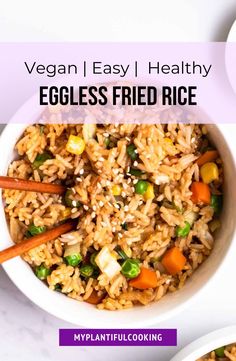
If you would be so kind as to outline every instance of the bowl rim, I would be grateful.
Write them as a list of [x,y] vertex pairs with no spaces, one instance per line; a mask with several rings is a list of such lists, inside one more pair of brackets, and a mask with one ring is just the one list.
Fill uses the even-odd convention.
[[[54,295],[55,300],[60,304],[60,307],[55,307],[54,303],[45,301],[48,295],[45,289],[51,292],[42,282],[38,280],[38,288],[41,293],[45,295],[45,299],[39,298],[30,291],[17,277],[15,270],[15,268],[22,267],[23,264],[29,268],[28,264],[19,257],[8,261],[3,264],[3,268],[13,282],[21,292],[35,304],[49,313],[63,320],[80,326],[94,328],[98,327],[103,328],[111,327],[112,328],[137,328],[156,325],[177,315],[184,310],[187,306],[190,307],[195,298],[200,296],[205,289],[218,275],[221,270],[225,265],[229,253],[234,245],[233,239],[235,238],[236,229],[235,227],[224,256],[217,266],[214,274],[211,274],[207,281],[203,284],[183,301],[170,309],[164,311],[162,314],[152,315],[153,316],[131,321],[127,318],[126,320],[121,322],[119,319],[120,312],[125,313],[128,317],[130,309],[115,311],[117,315],[115,319],[119,320],[119,325],[115,324],[113,319],[108,321],[109,317],[106,317],[106,322],[102,323],[99,316],[98,320],[89,318],[84,316],[80,322],[74,321],[72,315],[68,314],[64,315],[61,311],[62,307],[60,299],[61,297],[65,298],[65,295]],[[0,139],[0,150],[4,143],[3,139],[7,139],[11,137],[12,129],[16,128],[22,129],[30,124],[14,124],[16,119],[24,119],[27,112],[29,118],[31,119],[28,111],[29,104],[36,103],[36,94],[25,103],[19,109],[12,118],[11,122],[7,124],[2,133]],[[215,124],[224,139],[226,140],[224,125]],[[233,153],[233,149],[227,141],[228,149],[235,164],[235,159]],[[34,116],[38,115],[39,109],[34,107],[34,109],[31,115],[34,119],[38,119]],[[114,311],[102,310],[98,311],[105,316],[110,314]],[[0,220],[4,211],[2,205],[2,198],[0,201]],[[141,308],[145,314],[145,307],[141,306],[136,308],[136,313]],[[75,302],[71,298],[70,301]],[[43,110],[40,107],[40,112]]]
[[236,325],[232,325],[234,326],[230,326],[215,330],[215,331],[208,333],[192,342],[179,351],[170,361],[194,361],[208,353],[222,346],[226,346],[236,342]]

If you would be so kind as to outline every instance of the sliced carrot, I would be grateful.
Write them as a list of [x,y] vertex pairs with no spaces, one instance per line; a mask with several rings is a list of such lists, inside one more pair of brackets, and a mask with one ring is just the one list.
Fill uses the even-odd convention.
[[217,150],[209,150],[207,151],[198,158],[196,162],[199,165],[197,166],[202,166],[204,164],[208,162],[211,162],[218,158],[219,155]]
[[91,294],[85,301],[85,302],[96,305],[101,302],[105,295],[104,294],[100,295],[98,295],[98,294],[94,289]]
[[202,182],[193,182],[190,188],[190,189],[192,193],[191,199],[193,203],[197,204],[199,203],[210,204],[211,193],[208,185]]
[[155,271],[147,268],[142,267],[141,270],[140,274],[129,282],[129,285],[135,288],[142,289],[154,288],[157,287],[158,281],[158,279]]
[[182,252],[181,252],[179,248],[175,247],[173,247],[166,252],[161,262],[162,264],[168,272],[169,274],[174,275],[183,270],[184,267],[186,263],[186,259]]

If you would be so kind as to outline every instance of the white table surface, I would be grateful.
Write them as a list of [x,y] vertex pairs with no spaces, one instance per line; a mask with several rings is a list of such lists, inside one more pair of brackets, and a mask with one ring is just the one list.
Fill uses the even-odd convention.
[[[225,40],[231,25],[236,17],[236,0],[161,0],[147,1],[144,9],[144,1],[123,1],[115,2],[113,6],[111,1],[83,1],[73,0],[69,2],[61,1],[24,1],[0,0],[0,41],[143,41],[221,41]],[[0,361],[41,361],[82,360],[101,361],[108,360],[167,361],[182,347],[205,333],[224,326],[236,324],[236,311],[235,270],[231,268],[235,263],[227,264],[211,285],[200,296],[195,299],[194,303],[181,314],[170,320],[156,326],[163,328],[168,327],[178,328],[178,348],[134,347],[114,348],[110,347],[92,348],[87,347],[65,348],[58,348],[58,328],[74,327],[46,313],[30,302],[14,285],[0,266]],[[235,126],[228,126],[229,133],[235,132]]]

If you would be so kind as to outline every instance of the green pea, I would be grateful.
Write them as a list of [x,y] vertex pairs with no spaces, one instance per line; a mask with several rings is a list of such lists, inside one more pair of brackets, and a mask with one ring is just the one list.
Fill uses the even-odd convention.
[[214,350],[217,357],[224,357],[225,356],[224,351],[225,351],[225,347],[223,346],[221,347],[220,347]]
[[128,258],[128,257],[124,251],[122,250],[120,246],[116,246],[114,250],[115,250],[122,260],[127,260]]
[[96,263],[95,259],[98,253],[99,252],[95,252],[91,254],[90,258],[90,262],[93,267],[98,267]]
[[37,169],[38,168],[47,160],[50,159],[52,159],[52,155],[50,153],[46,152],[45,152],[41,154],[39,154],[37,155],[33,163],[32,164],[33,168]]
[[126,259],[122,265],[121,273],[127,278],[134,278],[138,276],[140,272],[140,267],[138,262],[136,261],[138,260],[131,259]]
[[180,227],[178,226],[176,230],[176,236],[179,237],[185,237],[189,234],[191,227],[190,223],[186,221],[185,224],[185,226],[184,227]]
[[135,185],[135,192],[138,194],[143,195],[147,190],[148,186],[148,182],[144,180],[139,180]]
[[78,266],[78,265],[82,260],[82,256],[78,253],[79,254],[75,254],[69,255],[65,257],[64,258],[64,259],[68,266],[69,265],[74,267]]
[[211,195],[211,199],[210,204],[212,208],[213,208],[216,215],[219,215],[222,209],[223,201],[223,197],[219,195],[213,195],[215,194]]
[[127,148],[127,153],[132,160],[136,160],[138,158],[138,154],[136,152],[136,146],[134,144],[130,144]]
[[131,168],[129,172],[127,172],[134,176],[139,177],[142,175],[142,171],[138,169],[132,168]]
[[44,226],[38,226],[38,227],[33,224],[32,224],[30,225],[29,226],[28,231],[25,233],[27,234],[26,237],[28,236],[30,239],[29,235],[33,236],[37,235],[46,231],[46,227]]
[[43,264],[40,264],[42,265],[36,267],[35,269],[35,273],[37,277],[41,280],[45,280],[46,279],[49,274],[50,276],[51,270],[48,268]]
[[73,195],[74,195],[72,190],[71,189],[67,189],[67,190],[64,197],[65,204],[69,207],[74,208],[74,207],[78,207],[80,206],[80,202],[76,200],[74,200],[72,199]]
[[80,275],[86,278],[88,278],[92,276],[94,271],[94,267],[93,266],[89,264],[85,264],[86,265],[82,265],[80,268]]

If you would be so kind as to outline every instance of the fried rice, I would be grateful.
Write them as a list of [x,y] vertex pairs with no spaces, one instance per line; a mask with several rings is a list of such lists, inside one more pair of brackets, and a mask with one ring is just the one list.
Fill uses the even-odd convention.
[[[117,310],[131,307],[138,304],[145,305],[160,300],[165,294],[182,288],[186,281],[210,254],[214,245],[214,230],[219,227],[218,217],[211,204],[197,203],[192,200],[191,183],[202,181],[197,160],[211,145],[208,139],[206,126],[193,124],[112,124],[108,125],[96,124],[35,124],[27,127],[15,146],[18,156],[10,165],[8,171],[9,176],[44,182],[64,184],[70,190],[69,199],[70,207],[63,196],[15,190],[5,190],[3,196],[6,204],[5,209],[13,242],[18,243],[25,238],[31,226],[45,230],[69,218],[78,218],[77,229],[25,253],[22,257],[36,272],[41,265],[50,270],[44,280],[45,284],[52,290],[56,290],[78,301],[89,301],[94,292],[98,297],[96,304],[99,309]],[[122,273],[122,260],[117,249],[123,252],[127,259],[138,260],[138,267],[148,269],[155,273],[157,282],[154,287],[133,287],[128,276]],[[96,275],[84,276],[81,272],[81,266],[89,264],[92,253],[98,254],[105,248],[120,268],[112,277],[100,267],[96,267]],[[168,272],[162,261],[167,251],[174,247],[178,249],[186,260],[182,268],[178,273]],[[219,171],[218,178],[209,184],[211,194],[220,195],[222,191],[223,175],[222,162],[219,155],[215,161]],[[82,261],[76,267],[65,261],[65,252],[70,247],[79,249]],[[68,142],[71,135],[83,139],[85,148],[80,155],[69,151]],[[137,183],[141,180],[148,183],[153,193],[151,198],[137,192]],[[184,228],[190,214],[193,219],[189,232],[185,235],[175,232]],[[37,163],[39,156],[46,153],[50,155],[43,162]],[[129,145],[133,145],[133,154],[127,152]],[[118,187],[114,193],[114,186]]]
[[[215,350],[200,358],[196,361],[236,361],[236,343],[230,345],[221,347],[219,349]],[[218,357],[217,355],[218,353]]]

